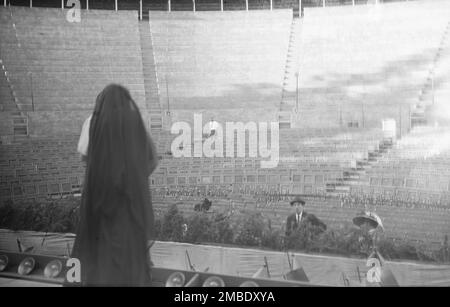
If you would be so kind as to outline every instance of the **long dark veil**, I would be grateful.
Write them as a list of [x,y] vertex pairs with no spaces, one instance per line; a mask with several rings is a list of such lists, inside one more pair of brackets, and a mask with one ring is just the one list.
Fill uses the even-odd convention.
[[98,95],[90,126],[86,173],[80,212],[80,223],[72,255],[80,259],[82,283],[86,285],[144,285],[149,281],[147,243],[153,236],[154,219],[149,188],[148,177],[157,165],[157,157],[153,143],[147,133],[140,113],[128,90],[121,86],[113,84],[108,86]]

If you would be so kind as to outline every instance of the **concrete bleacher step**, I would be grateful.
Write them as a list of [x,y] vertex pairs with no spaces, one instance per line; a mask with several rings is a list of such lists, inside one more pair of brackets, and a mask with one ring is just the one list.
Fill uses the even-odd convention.
[[364,174],[365,176],[365,171],[363,170],[356,171],[350,170],[346,170],[348,171],[344,171],[343,174],[344,178],[347,178],[351,180],[357,180],[361,179]]
[[357,168],[361,170],[366,168],[366,167],[370,165],[370,164],[368,160],[360,160],[356,161],[356,164]]
[[369,151],[368,154],[369,160],[377,159],[378,158],[382,156],[382,153],[381,153],[377,151]]
[[351,188],[350,185],[346,184],[339,183],[336,183],[332,184],[327,184],[326,187],[326,191],[328,195],[328,193],[335,194],[339,194],[346,193],[350,192]]
[[414,113],[416,114],[411,114],[411,128],[413,128],[421,126],[427,126],[428,122],[425,116],[422,114]]

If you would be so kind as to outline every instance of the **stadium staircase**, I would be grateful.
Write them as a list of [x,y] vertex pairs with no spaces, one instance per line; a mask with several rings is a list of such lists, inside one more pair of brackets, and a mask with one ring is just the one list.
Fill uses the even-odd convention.
[[161,112],[160,97],[160,93],[157,70],[154,56],[152,35],[150,30],[150,26],[149,22],[139,22],[139,29],[141,41],[142,56],[144,80],[144,85],[147,109],[149,114],[150,128],[153,131],[162,129],[163,121]]
[[393,144],[392,140],[382,140],[377,148],[369,149],[368,152],[367,158],[361,159],[356,160],[354,166],[350,168],[344,169],[343,176],[342,178],[337,178],[336,182],[328,183],[326,185],[326,191],[328,195],[336,196],[344,194],[347,194],[351,192],[351,187],[356,184],[359,184],[361,179],[365,177],[368,170],[372,168],[379,160],[386,153],[392,148]]
[[423,126],[427,125],[427,120],[426,115],[427,107],[434,105],[434,94],[435,72],[440,63],[444,49],[447,43],[449,38],[450,22],[448,22],[444,32],[441,39],[440,44],[434,57],[432,65],[428,73],[428,75],[424,84],[420,91],[418,99],[418,103],[416,104],[411,112],[411,127]]
[[363,194],[396,195],[404,199],[419,199],[427,201],[431,200],[442,202],[449,197],[449,186],[450,174],[448,165],[449,150],[447,144],[442,140],[446,140],[450,135],[450,131],[449,127],[438,127],[424,126],[422,127],[416,127],[406,136],[396,142],[395,146],[368,171],[365,177],[361,179],[360,185],[354,187],[357,193],[359,189]]
[[5,131],[9,131],[15,137],[13,138],[28,136],[28,118],[26,114],[20,110],[19,105],[19,99],[15,91],[15,88],[11,81],[9,73],[0,56],[0,64],[2,69],[1,73],[2,77],[0,79],[0,98],[1,102],[0,107],[0,112],[8,112],[12,121],[8,121],[8,123],[2,125],[2,129],[5,129]]
[[301,37],[301,18],[293,18],[290,30],[289,44],[284,73],[281,102],[278,118],[280,126],[280,129],[291,128],[292,125],[291,120],[292,112],[297,113],[296,107],[297,91],[297,81],[299,70],[299,64]]
[[0,54],[0,62],[2,70],[0,80],[0,96],[1,102],[0,107],[0,111],[17,111],[17,107],[18,99],[13,86],[9,77],[8,71],[2,60]]
[[[0,62],[3,76],[2,83],[6,82],[8,90],[5,94],[4,87],[5,84],[2,84],[2,89],[0,95],[2,99],[2,110],[0,111],[10,112],[12,123],[12,134],[14,138],[28,137],[28,118],[27,111],[32,110],[32,98],[30,94],[31,90],[29,87],[30,72],[24,73],[14,73],[8,70],[4,56],[5,51],[1,49],[0,58]],[[11,37],[17,47],[14,55],[21,59],[27,59],[29,58],[24,47],[22,45],[19,38],[11,7],[7,7],[8,14],[2,15],[2,24],[7,24],[4,30],[9,31]],[[22,78],[22,82],[16,81]]]

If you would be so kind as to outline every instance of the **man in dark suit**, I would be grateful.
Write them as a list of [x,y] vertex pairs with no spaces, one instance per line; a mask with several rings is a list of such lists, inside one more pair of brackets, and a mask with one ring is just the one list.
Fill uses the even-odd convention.
[[290,202],[291,207],[295,210],[292,214],[288,216],[286,223],[286,236],[290,235],[303,223],[310,223],[311,225],[319,227],[323,231],[325,231],[327,227],[325,223],[324,223],[318,218],[313,214],[307,213],[304,209],[306,204],[304,200],[297,196]]

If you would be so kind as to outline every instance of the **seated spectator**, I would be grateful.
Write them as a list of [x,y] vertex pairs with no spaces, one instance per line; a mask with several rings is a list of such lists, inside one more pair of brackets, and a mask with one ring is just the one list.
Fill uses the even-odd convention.
[[209,211],[210,208],[212,204],[211,201],[206,198],[205,198],[203,202],[201,204],[197,204],[194,206],[194,210],[198,212],[205,212]]

